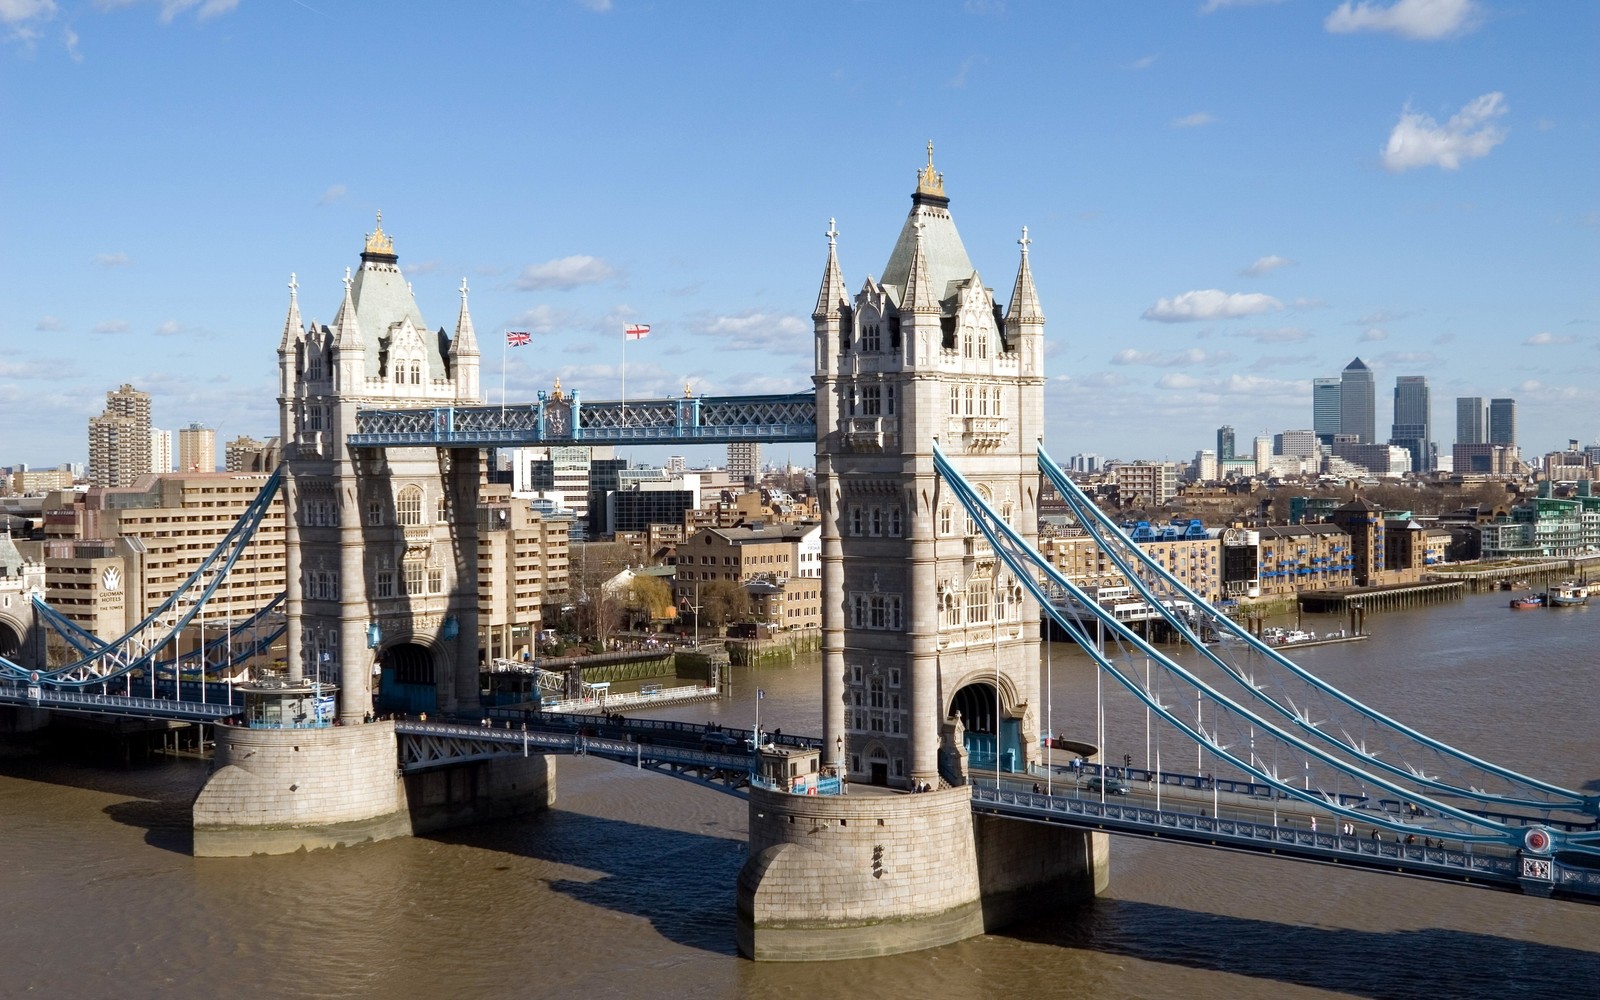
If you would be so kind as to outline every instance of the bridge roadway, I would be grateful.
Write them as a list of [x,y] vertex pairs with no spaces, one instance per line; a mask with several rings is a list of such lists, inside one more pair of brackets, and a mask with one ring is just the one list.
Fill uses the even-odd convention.
[[[1480,846],[1477,850],[1418,845],[1339,832],[1337,819],[1324,817],[1328,830],[1309,829],[1309,807],[1297,801],[1262,800],[1263,786],[1171,772],[1132,770],[1128,776],[1146,779],[1148,790],[1135,781],[1124,796],[1088,792],[1069,775],[976,774],[970,787],[974,812],[1019,820],[1357,869],[1600,905],[1600,870]],[[411,772],[508,754],[553,753],[594,756],[656,771],[738,795],[751,783],[751,752],[722,753],[703,749],[708,732],[740,737],[744,731],[686,723],[599,715],[561,714],[502,707],[487,709],[480,720],[396,720],[402,770]],[[218,723],[238,713],[237,706],[47,689],[0,683],[0,703],[78,713]],[[815,737],[770,733],[763,737],[790,746],[821,747]],[[1527,877],[1523,870],[1529,860],[1544,866],[1545,877]],[[1045,778],[1054,794],[1031,791],[1037,778]],[[1083,779],[1100,773],[1098,766],[1088,765]],[[1525,822],[1565,825],[1527,816]],[[1430,836],[1437,831],[1419,825],[1416,832]]]

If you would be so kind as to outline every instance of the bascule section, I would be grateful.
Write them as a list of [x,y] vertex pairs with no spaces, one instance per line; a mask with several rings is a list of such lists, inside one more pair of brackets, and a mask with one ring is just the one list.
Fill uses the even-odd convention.
[[750,856],[739,883],[739,942],[744,954],[767,961],[857,957],[929,947],[995,929],[1029,909],[1089,895],[1104,885],[1104,840],[1093,835],[972,817],[967,785],[980,776],[1025,771],[1039,754],[1039,617],[1023,588],[940,481],[933,457],[942,447],[1020,533],[1036,538],[1038,473],[1031,453],[1043,431],[1043,314],[1034,287],[1026,229],[1009,303],[1002,304],[972,265],[956,227],[930,144],[905,220],[882,274],[848,294],[833,224],[814,319],[818,491],[822,508],[824,750],[842,763],[853,792],[841,798],[799,798],[754,787],[751,793]]

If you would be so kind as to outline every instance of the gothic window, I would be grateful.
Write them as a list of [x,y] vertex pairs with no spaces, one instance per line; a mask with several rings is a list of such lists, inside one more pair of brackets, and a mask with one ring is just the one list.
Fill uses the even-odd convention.
[[881,415],[881,387],[874,385],[863,387],[863,414],[869,416]]
[[941,598],[941,626],[952,627],[959,624],[959,607],[956,595],[952,592],[946,592]]
[[881,508],[877,507],[873,507],[871,511],[871,521],[870,534],[875,537],[882,535],[883,521],[883,512]]
[[[889,682],[892,687],[898,687],[901,682],[901,673],[899,668],[892,668],[890,671]],[[894,706],[895,708],[899,707],[897,694]]]
[[987,336],[981,333],[975,333],[974,338],[977,343],[977,356],[980,358],[988,358],[988,340]]
[[404,594],[409,595],[419,595],[425,592],[426,568],[423,562],[419,560],[408,560],[403,564],[404,584]]
[[884,681],[880,676],[875,676],[870,680],[869,691],[869,704],[872,709],[884,709],[886,701]]
[[448,507],[446,495],[441,494],[438,499],[436,509],[436,522],[443,523],[448,520]]
[[863,509],[857,505],[851,508],[850,534],[854,536],[859,536],[863,534]]
[[888,533],[890,537],[901,537],[901,513],[898,507],[892,507],[889,511],[889,529]]
[[376,500],[370,500],[367,504],[367,524],[374,526],[384,524],[382,504]]
[[850,350],[851,336],[851,329],[847,326],[842,326],[840,332],[839,352],[846,353]]
[[887,386],[885,389],[885,413],[891,416],[895,414],[895,390],[893,386]]
[[948,506],[942,506],[939,512],[938,533],[945,536],[952,534],[953,529],[952,514],[952,509]]
[[962,348],[963,356],[969,359],[973,357],[974,351],[974,341],[975,335],[973,331],[969,329],[964,331],[960,337]]
[[974,412],[974,388],[970,385],[964,388],[963,400],[964,406],[963,412],[965,416],[971,416]]
[[992,411],[994,416],[998,417],[1003,416],[1002,399],[1002,388],[996,387],[993,391],[993,402]]
[[397,360],[394,366],[393,379],[396,384],[403,384],[405,380],[405,365]]
[[422,523],[422,513],[423,495],[421,489],[415,486],[408,486],[402,490],[397,500],[397,515],[400,525],[418,525]]
[[875,353],[881,351],[880,334],[880,326],[876,323],[863,325],[863,351]]
[[1001,517],[1008,524],[1013,524],[1014,505],[1012,501],[1008,500],[1003,503]]
[[421,366],[420,362],[413,361],[410,367],[410,382],[414,385],[420,385],[422,380],[421,377]]
[[978,416],[988,416],[988,406],[989,394],[987,389],[980,388],[978,395]]
[[441,569],[437,567],[429,568],[429,593],[443,593],[443,574]]
[[320,406],[313,405],[307,408],[305,424],[306,428],[313,431],[322,429],[323,421],[323,412]]
[[989,581],[981,579],[974,579],[969,583],[967,597],[968,623],[972,625],[989,621],[991,590]]
[[961,411],[960,409],[961,391],[959,386],[953,385],[950,388],[950,416],[959,416]]
[[387,570],[376,572],[374,589],[376,598],[394,598],[394,572]]

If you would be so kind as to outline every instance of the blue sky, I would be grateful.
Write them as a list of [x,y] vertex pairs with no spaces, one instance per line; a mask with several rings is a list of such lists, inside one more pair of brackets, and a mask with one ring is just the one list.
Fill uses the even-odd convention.
[[1049,340],[1048,446],[1055,454],[1188,459],[1227,422],[1241,438],[1311,425],[1310,381],[1362,356],[1378,375],[1380,433],[1387,433],[1394,376],[1430,377],[1436,440],[1449,450],[1457,394],[1516,397],[1525,454],[1600,437],[1600,4],[1538,0],[1189,0],[1179,3],[867,2],[761,4],[611,0],[454,4],[279,0],[0,0],[0,429],[0,464],[84,461],[87,420],[122,381],[152,392],[156,426],[213,425],[222,439],[276,433],[275,352],[295,271],[305,320],[330,321],[378,209],[430,326],[453,328],[461,278],[468,279],[490,401],[499,398],[503,331],[531,330],[535,345],[510,352],[504,379],[513,402],[560,381],[592,398],[616,398],[624,322],[650,322],[653,335],[626,351],[628,397],[809,389],[811,321],[830,217],[838,219],[840,259],[852,291],[886,263],[931,138],[966,248],[989,286],[1009,295],[1025,224]]

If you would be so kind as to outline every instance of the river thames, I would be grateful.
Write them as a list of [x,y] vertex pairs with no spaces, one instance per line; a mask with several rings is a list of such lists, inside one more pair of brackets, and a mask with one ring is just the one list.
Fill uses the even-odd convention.
[[[1110,890],[1093,903],[1046,913],[1004,934],[895,958],[809,965],[759,965],[735,957],[733,884],[744,855],[746,803],[729,794],[591,759],[560,759],[557,806],[548,814],[422,838],[273,858],[191,858],[188,804],[205,775],[203,762],[169,761],[122,770],[4,750],[0,756],[0,897],[4,907],[0,997],[576,997],[791,998],[965,997],[1121,998],[1550,998],[1593,993],[1600,980],[1600,908],[1317,866],[1113,838]],[[1513,613],[1502,593],[1369,618],[1370,642],[1297,651],[1298,662],[1394,718],[1477,755],[1570,788],[1600,788],[1600,607]],[[733,699],[662,715],[747,727],[759,685],[764,727],[820,732],[819,663],[814,659],[737,674]],[[1058,643],[1049,654],[1051,727],[1092,742],[1096,683],[1087,659]],[[1145,735],[1142,709],[1108,697],[1108,751],[1142,757]],[[1324,630],[1339,623],[1307,619],[1306,627]]]

